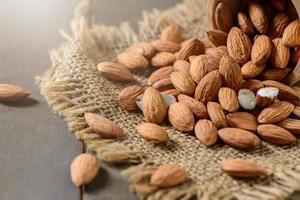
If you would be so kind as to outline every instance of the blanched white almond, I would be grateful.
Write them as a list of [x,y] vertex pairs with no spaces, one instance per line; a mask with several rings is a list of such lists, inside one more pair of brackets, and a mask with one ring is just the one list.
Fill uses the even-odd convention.
[[255,95],[251,90],[245,89],[241,89],[240,91],[239,89],[238,95],[238,99],[241,106],[242,107],[247,110],[253,110],[255,108],[256,104],[256,99]]

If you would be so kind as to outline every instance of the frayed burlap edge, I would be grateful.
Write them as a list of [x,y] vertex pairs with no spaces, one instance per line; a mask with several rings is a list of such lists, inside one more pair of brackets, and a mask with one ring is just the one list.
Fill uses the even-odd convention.
[[[140,34],[138,35],[125,23],[118,28],[102,26],[98,26],[96,30],[91,28],[93,25],[93,9],[91,1],[87,0],[81,3],[75,10],[75,18],[71,24],[74,36],[70,36],[63,31],[59,31],[67,41],[59,48],[51,51],[50,55],[52,62],[52,67],[44,74],[36,79],[37,83],[41,89],[41,93],[52,108],[54,112],[61,116],[68,124],[70,131],[75,133],[76,137],[84,142],[87,148],[95,152],[99,158],[105,161],[116,164],[120,163],[135,164],[122,172],[122,174],[127,177],[131,183],[130,188],[138,194],[141,199],[159,200],[162,199],[189,199],[192,197],[197,197],[197,199],[231,199],[234,197],[238,199],[284,199],[294,191],[300,189],[300,166],[295,166],[293,170],[286,169],[279,164],[276,170],[278,175],[270,185],[266,186],[257,186],[240,190],[234,192],[212,186],[206,186],[196,183],[191,180],[184,184],[173,188],[161,189],[149,185],[149,179],[151,174],[157,167],[150,162],[146,162],[142,153],[112,140],[100,138],[88,127],[82,115],[85,112],[89,112],[97,109],[97,107],[82,107],[78,102],[83,92],[81,80],[68,78],[56,80],[55,75],[61,69],[60,66],[64,64],[64,59],[67,48],[83,39],[93,43],[96,49],[100,47],[105,50],[111,48],[110,45],[114,43],[115,37],[121,37],[126,38],[116,45],[122,46],[126,46],[138,40],[151,39],[147,32],[147,38],[143,38],[143,32],[146,27],[151,27],[153,32],[153,38],[165,26],[173,22],[170,20],[176,18],[180,21],[176,12],[184,15],[179,18],[184,18],[185,12],[179,13],[185,9],[187,4],[205,4],[205,1],[197,0],[188,0],[172,9],[164,12],[160,12],[156,10],[151,13],[144,13],[144,20],[140,24]],[[197,9],[197,5],[188,7]],[[193,10],[189,12],[197,12],[197,10]]]

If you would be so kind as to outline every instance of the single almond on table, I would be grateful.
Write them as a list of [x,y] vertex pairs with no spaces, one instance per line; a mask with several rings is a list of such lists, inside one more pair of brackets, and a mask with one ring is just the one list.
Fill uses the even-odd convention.
[[129,111],[132,111],[137,109],[136,103],[136,99],[139,95],[143,94],[144,90],[143,88],[137,85],[133,85],[125,88],[120,92],[118,97],[119,105],[123,108]]
[[162,122],[165,118],[167,114],[167,106],[164,99],[161,95],[160,92],[153,88],[149,87],[150,88],[147,88],[143,96],[143,113],[145,117],[147,122],[158,124],[162,123]]
[[79,187],[82,186],[89,184],[97,175],[100,168],[100,165],[97,159],[92,155],[87,153],[85,153],[78,155],[72,162],[70,168],[71,179],[75,186]]
[[144,138],[144,140],[148,141],[152,141],[166,143],[168,140],[169,139],[167,131],[161,127],[155,124],[151,123],[145,123],[137,125],[137,129],[138,133]]
[[181,104],[182,103],[188,107],[193,112],[196,117],[200,119],[204,119],[208,118],[208,113],[205,105],[197,100],[193,98],[183,94],[181,94],[178,96],[178,100]]
[[283,34],[282,39],[283,44],[289,46],[289,47],[293,47],[300,46],[300,20],[298,19],[299,20],[295,20],[288,25],[285,29]]
[[133,53],[138,54],[147,58],[147,59],[151,59],[154,55],[156,52],[155,48],[152,44],[144,42],[137,42],[139,43],[134,43],[128,50],[128,51]]
[[238,98],[240,106],[247,110],[253,110],[256,106],[256,99],[255,94],[250,90],[246,89],[243,89],[239,90],[238,94]]
[[258,36],[253,45],[251,53],[251,61],[257,65],[260,66],[264,65],[268,60],[271,54],[272,47],[272,43],[269,37],[265,35],[262,35]]
[[294,89],[290,87],[279,82],[270,80],[265,80],[267,81],[263,81],[264,86],[267,87],[274,87],[279,89],[279,94],[278,98],[282,100],[298,100],[299,98],[297,94]]
[[149,66],[149,62],[148,61],[145,57],[138,54],[137,54],[130,52],[123,52],[117,56],[117,62],[123,65],[127,68],[132,71],[142,70],[147,68]]
[[248,80],[244,80],[242,84],[241,89],[247,89],[253,92],[255,92],[261,88],[264,87],[263,83],[261,81],[254,79],[246,79]]
[[31,93],[30,91],[26,89],[15,85],[7,84],[0,84],[0,101],[7,102],[13,102],[21,100],[29,96]]
[[264,168],[252,162],[240,159],[228,159],[221,162],[221,170],[231,176],[237,178],[252,178],[257,177],[265,173],[265,172]]
[[176,71],[171,74],[171,79],[172,83],[176,89],[178,89],[181,93],[189,95],[193,95],[196,87],[196,85],[193,80],[190,76],[183,74],[185,73],[176,72]]
[[215,144],[217,142],[218,138],[218,132],[217,128],[213,123],[212,121],[204,119],[202,119],[197,122],[195,126],[195,134],[198,140],[203,144],[207,146],[211,146]]
[[190,56],[195,55],[199,55],[204,53],[205,49],[204,44],[199,40],[195,38],[191,38],[193,39],[188,40],[182,47],[180,51],[179,51],[177,56],[177,60],[188,60]]
[[195,99],[196,99],[203,103],[207,103],[209,101],[213,101],[217,99],[219,90],[222,86],[222,77],[219,71],[217,70],[215,70],[205,75],[201,80],[195,90]]
[[276,102],[268,107],[264,109],[263,109],[258,117],[258,122],[261,123],[267,124],[270,123],[276,123],[281,121],[287,118],[292,112],[294,108],[294,105],[288,102],[284,101],[278,101],[280,102]]
[[241,70],[242,74],[242,75],[244,79],[249,79],[257,77],[264,69],[265,67],[265,65],[261,66],[256,65],[254,62],[250,61],[246,63],[242,66]]
[[281,38],[283,35],[285,29],[288,25],[290,21],[288,16],[284,13],[278,13],[272,20],[270,26],[270,28],[269,33],[271,38],[273,39],[277,38]]
[[168,26],[162,31],[160,39],[164,41],[170,41],[175,43],[179,43],[178,44],[182,42],[183,40],[182,33],[182,29],[178,26],[174,25],[170,25]]
[[269,20],[268,22],[268,17],[263,7],[258,3],[254,2],[250,2],[248,5],[248,10],[250,18],[254,26],[259,33],[264,34],[267,32],[268,28]]
[[285,129],[275,125],[271,124],[266,124],[264,125],[259,125],[257,131],[262,138],[269,142],[276,144],[285,145],[290,144],[296,141],[296,137],[290,133],[290,132]]
[[238,97],[235,91],[230,88],[225,87],[221,87],[219,91],[218,96],[221,107],[225,110],[229,112],[235,112],[239,110],[239,104]]
[[163,67],[171,65],[175,62],[176,58],[174,54],[166,52],[162,52],[158,53],[153,57],[151,61],[151,65],[155,67]]
[[256,100],[256,104],[261,107],[265,107],[271,105],[274,101],[278,95],[279,94],[279,90],[278,88],[270,87],[264,87],[266,88],[262,88],[257,91]]
[[282,69],[286,67],[289,61],[290,57],[290,48],[283,44],[283,40],[281,38],[277,38],[273,40],[272,41],[272,52],[271,50],[270,60],[273,65],[278,68],[280,68]]
[[184,60],[178,60],[174,63],[173,67],[175,71],[183,73],[187,75],[190,75],[190,63],[188,61]]
[[280,81],[284,79],[289,74],[290,70],[289,68],[279,69],[281,68],[268,68],[270,69],[265,69],[259,76],[260,79],[263,80],[267,80]]
[[94,131],[102,137],[107,138],[113,139],[122,137],[124,134],[122,129],[116,124],[110,120],[102,116],[92,113],[85,113],[84,116],[87,123]]
[[291,132],[291,133],[299,135],[300,133],[300,120],[298,119],[296,119],[288,118],[284,120],[279,122],[277,125]]
[[165,52],[174,53],[180,50],[181,49],[181,45],[180,44],[165,40],[156,40],[150,43],[155,47],[155,49],[159,52]]
[[220,2],[217,6],[215,10],[215,19],[216,25],[218,29],[223,31],[225,32],[229,32],[230,30],[234,25],[234,24],[231,11],[230,10],[224,2]]
[[222,46],[226,45],[227,41],[228,33],[225,32],[220,30],[212,30],[207,32],[207,36],[209,40],[214,46],[219,47],[217,46]]
[[168,67],[163,67],[156,70],[150,75],[147,81],[148,84],[151,85],[156,82],[160,80],[165,78],[169,78],[171,73],[175,70],[174,69],[172,66],[166,66]]
[[187,179],[187,173],[185,170],[185,169],[178,165],[174,164],[166,164],[168,165],[163,165],[158,168],[151,176],[150,183],[151,185],[163,188],[176,186],[186,181]]
[[163,91],[171,89],[174,89],[174,86],[172,82],[170,77],[166,78],[159,80],[153,84],[152,83],[152,87],[156,89],[156,90]]
[[268,2],[271,6],[272,7],[276,10],[280,12],[284,11],[287,4],[286,0],[278,0],[274,1],[272,0],[268,0]]
[[124,66],[121,64],[109,62],[100,62],[97,67],[100,72],[106,77],[115,81],[130,81],[134,80],[133,74]]
[[246,15],[246,14],[242,12],[238,12],[237,17],[238,23],[241,29],[248,35],[253,35],[255,34],[255,30],[251,21],[250,17]]
[[207,74],[208,70],[208,57],[205,55],[199,55],[201,56],[197,56],[191,63],[190,68],[190,75],[193,80],[197,83],[199,83],[203,77]]
[[237,112],[233,113],[230,113],[226,115],[227,123],[228,121],[229,126],[246,130],[256,132],[258,124],[256,117],[252,114],[247,112]]
[[168,89],[170,90],[166,90],[161,93],[164,94],[170,95],[176,97],[182,93],[177,89]]
[[174,128],[182,132],[191,132],[194,128],[195,122],[194,117],[192,112],[185,104],[179,102],[172,104],[169,108],[168,115],[169,121]]
[[228,127],[228,124],[226,119],[225,114],[220,104],[215,102],[208,102],[207,105],[208,114],[211,120],[216,126],[218,128],[223,128]]

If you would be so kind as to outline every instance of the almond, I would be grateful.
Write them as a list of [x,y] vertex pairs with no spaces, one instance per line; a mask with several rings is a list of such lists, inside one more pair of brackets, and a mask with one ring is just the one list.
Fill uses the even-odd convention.
[[190,68],[190,75],[193,80],[197,83],[199,83],[202,78],[207,74],[208,70],[208,57],[205,55],[199,55],[201,56],[197,56],[191,63]]
[[262,88],[257,91],[256,100],[256,104],[261,107],[266,107],[272,104],[278,95],[279,94],[279,90],[278,88],[270,87],[264,87],[266,88]]
[[239,104],[237,95],[235,91],[230,88],[222,87],[224,88],[220,88],[218,95],[219,100],[221,107],[225,110],[229,112],[235,112],[239,110]]
[[144,140],[148,141],[152,141],[165,143],[167,142],[169,138],[168,139],[168,134],[166,130],[159,126],[155,124],[151,123],[145,123],[137,125],[137,129],[138,133],[144,138]]
[[223,128],[228,127],[227,121],[223,110],[222,109],[221,105],[215,102],[208,102],[207,105],[208,114],[213,123],[215,124],[217,128]]
[[265,64],[268,60],[271,54],[272,47],[272,43],[268,36],[263,35],[259,35],[261,36],[258,36],[253,45],[251,53],[251,58],[252,62],[259,66],[261,66]]
[[249,38],[240,28],[234,27],[230,30],[230,31],[228,35],[227,44],[228,52],[231,57],[236,60],[239,64],[243,64],[249,61],[251,56],[251,54],[252,44]]
[[219,89],[222,87],[222,79],[221,75],[219,71],[215,70],[205,75],[201,81],[199,83],[195,90],[195,99],[196,99],[203,103],[207,103],[209,101],[213,101],[217,99]]
[[256,106],[256,99],[255,94],[250,90],[246,89],[243,89],[239,90],[238,94],[238,98],[240,106],[247,110],[253,110]]
[[237,17],[238,23],[241,29],[248,35],[253,35],[255,34],[255,30],[251,21],[250,17],[245,14],[246,13],[238,12]]
[[209,72],[220,69],[219,68],[220,62],[222,58],[224,55],[228,55],[228,51],[226,46],[222,46],[215,48],[211,48],[211,50],[206,52],[206,54],[208,57],[208,72]]
[[188,61],[182,60],[177,60],[174,64],[173,66],[175,71],[183,73],[186,75],[190,75],[190,63]]
[[264,87],[263,83],[261,81],[254,79],[248,79],[244,81],[241,87],[241,89],[247,89],[253,92],[255,92],[261,88]]
[[21,100],[27,97],[32,93],[28,90],[18,86],[9,84],[0,84],[0,101],[7,102],[13,102]]
[[288,102],[284,101],[278,101],[280,102],[276,102],[268,107],[262,110],[258,117],[258,122],[261,123],[267,124],[270,123],[275,123],[283,120],[287,118],[292,112],[294,108],[294,105]]
[[270,80],[265,80],[267,81],[263,81],[264,86],[267,87],[274,87],[279,89],[279,94],[278,98],[282,100],[298,100],[299,98],[297,94],[294,89],[290,87],[279,82]]
[[147,88],[143,96],[143,113],[145,117],[147,122],[158,124],[162,123],[162,122],[165,118],[167,114],[167,106],[163,98],[160,93],[155,89],[150,87],[148,88]]
[[237,112],[233,113],[230,113],[226,115],[227,123],[228,121],[229,126],[246,130],[256,132],[258,124],[256,117],[252,114],[247,112]]
[[285,145],[290,144],[296,141],[296,138],[290,132],[285,129],[275,125],[271,124],[267,124],[263,125],[259,125],[257,130],[260,136],[267,141],[276,144]]
[[292,88],[297,96],[300,98],[300,86],[293,86]]
[[152,44],[144,42],[140,42],[138,43],[134,43],[128,50],[128,51],[133,53],[138,54],[147,58],[147,59],[151,59],[154,55],[156,52],[155,48]]
[[222,75],[224,83],[226,86],[236,91],[241,87],[243,80],[243,78],[240,66],[239,65],[232,57],[228,55],[224,55],[221,60],[219,70]]
[[204,45],[200,40],[193,38],[192,38],[183,45],[181,49],[178,53],[177,58],[177,60],[188,60],[190,56],[195,55],[199,55],[204,53],[205,49]]
[[229,34],[225,32],[220,30],[212,30],[207,32],[207,36],[210,41],[214,46],[219,47],[217,46],[222,46],[226,45],[228,35]]
[[87,123],[94,131],[102,137],[107,138],[112,138],[110,139],[118,138],[122,137],[124,134],[122,129],[116,124],[110,120],[102,116],[96,114],[90,113],[85,113],[84,116]]
[[179,90],[181,93],[189,95],[193,95],[195,90],[196,85],[195,84],[191,77],[179,72],[173,72],[171,75],[171,80],[175,88]]
[[271,6],[271,7],[280,12],[284,11],[286,6],[286,2],[287,4],[286,0],[275,0],[277,1],[272,0],[268,0],[268,2]]
[[98,161],[93,155],[86,153],[77,156],[72,162],[70,168],[71,179],[75,186],[79,187],[82,186],[89,184],[97,175],[100,168],[100,165]]
[[280,81],[282,80],[289,74],[290,70],[289,68],[279,69],[281,68],[270,68],[265,70],[260,74],[259,78],[262,80],[267,80]]
[[224,2],[220,2],[217,6],[215,10],[215,19],[216,25],[218,29],[223,31],[225,32],[229,32],[229,31],[233,26],[234,24],[231,11],[230,10],[225,4]]
[[254,26],[259,33],[264,34],[267,32],[268,28],[268,17],[262,6],[258,3],[254,2],[250,2],[248,6],[248,10],[250,18]]
[[175,62],[176,58],[174,54],[166,52],[161,52],[157,54],[152,58],[151,63],[151,65],[155,67],[163,67],[171,65]]
[[178,101],[183,104],[187,106],[193,112],[196,117],[200,119],[204,119],[208,118],[208,113],[205,105],[197,100],[193,98],[186,95],[180,94],[178,97]]
[[281,38],[286,27],[288,26],[289,22],[289,17],[284,13],[278,13],[273,19],[270,25],[270,28],[269,33],[270,37],[274,39],[277,38]]
[[240,149],[253,149],[260,144],[260,139],[253,133],[252,132],[237,128],[222,128],[224,129],[220,129],[218,132],[219,137],[221,138],[223,142],[235,148]]
[[290,57],[290,49],[286,46],[283,44],[283,40],[281,38],[277,38],[271,41],[273,42],[272,46],[272,49],[270,57],[270,60],[273,65],[278,68],[280,68],[282,69],[286,67],[289,61]]
[[296,134],[300,134],[300,120],[296,119],[295,119],[290,118],[286,119],[278,123],[277,125],[291,132],[292,133]]
[[117,56],[117,62],[123,65],[130,70],[133,71],[146,69],[149,65],[149,63],[145,57],[138,54],[137,54],[130,52],[123,52]]
[[172,66],[166,66],[168,67],[163,67],[156,70],[149,76],[147,83],[150,85],[151,85],[156,82],[160,80],[165,78],[169,78],[171,73],[175,70],[174,69]]
[[163,30],[160,38],[162,39],[160,40],[173,42],[175,43],[179,43],[178,44],[182,42],[183,40],[182,33],[182,29],[179,27],[175,25],[170,25],[168,26]]
[[228,159],[221,162],[221,170],[229,175],[233,177],[240,178],[252,178],[257,177],[265,173],[265,172],[264,168],[252,162],[240,159]]
[[123,108],[129,111],[137,110],[136,109],[137,107],[135,101],[136,103],[136,99],[139,95],[143,94],[144,90],[142,87],[135,85],[134,86],[130,86],[123,89],[119,94],[118,101],[119,101],[119,105]]
[[180,184],[186,181],[187,179],[187,172],[181,166],[173,164],[166,164],[168,165],[163,165],[161,166],[152,174],[150,182],[151,185],[164,188],[169,187],[175,186]]
[[256,77],[264,70],[265,66],[266,65],[260,66],[256,65],[253,61],[250,61],[246,63],[242,66],[241,70],[242,74],[242,75],[244,79],[254,78]]
[[176,97],[182,93],[178,90],[176,89],[168,89],[170,90],[166,90],[162,92],[162,94],[166,94]]
[[169,78],[165,78],[158,81],[153,84],[152,87],[156,89],[156,90],[163,91],[171,89],[174,89],[174,85],[173,84],[170,77]]
[[181,45],[180,44],[165,40],[156,40],[151,43],[155,48],[158,52],[167,52],[174,53],[180,50],[181,49]]
[[169,120],[169,121],[174,128],[182,132],[191,132],[193,129],[195,124],[194,117],[192,112],[185,104],[178,102],[171,105],[170,105],[168,114]]
[[101,73],[101,74],[110,79],[116,81],[130,81],[134,80],[134,78],[131,72],[124,66],[120,64],[109,62],[102,62],[98,64],[98,69]]
[[195,126],[195,134],[198,140],[203,144],[207,146],[211,146],[213,145],[217,142],[218,138],[218,131],[216,126],[210,120],[202,119],[197,122]]
[[289,47],[293,47],[300,46],[300,20],[295,20],[292,22],[285,28],[282,39],[283,44],[289,46]]

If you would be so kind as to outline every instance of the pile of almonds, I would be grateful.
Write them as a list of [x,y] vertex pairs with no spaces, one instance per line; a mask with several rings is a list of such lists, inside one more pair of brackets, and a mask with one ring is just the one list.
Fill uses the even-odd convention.
[[[134,81],[133,72],[140,71],[150,67],[155,70],[148,78],[147,87],[136,85],[128,86],[120,92],[118,101],[121,107],[129,111],[141,110],[147,122],[137,125],[137,131],[144,140],[165,143],[169,140],[167,131],[159,125],[168,123],[179,131],[190,134],[195,133],[196,138],[204,145],[209,146],[221,141],[237,149],[246,150],[253,149],[259,146],[261,139],[276,145],[288,145],[296,141],[296,135],[300,133],[300,96],[300,87],[285,85],[284,81],[292,72],[298,62],[300,55],[300,21],[296,10],[291,1],[287,0],[275,0],[264,1],[254,0],[248,2],[246,6],[234,16],[224,1],[219,2],[215,10],[214,17],[216,29],[207,32],[208,39],[184,38],[180,27],[173,25],[168,26],[163,30],[160,39],[150,42],[141,42],[133,44],[127,51],[117,55],[117,62],[102,62],[97,66],[101,74],[114,81]],[[186,180],[187,173],[179,165],[167,165],[159,168],[152,176],[150,181],[152,185],[163,187],[174,186]],[[248,161],[236,159],[222,161],[221,169],[233,177],[255,177],[265,172],[262,167]],[[89,125],[103,137],[116,138],[123,136],[123,130],[116,124],[101,116],[86,112],[85,117]]]

